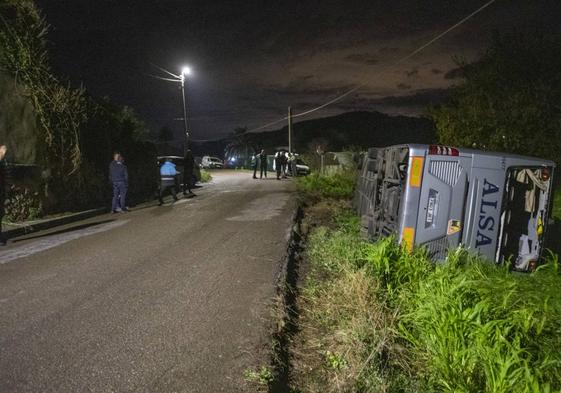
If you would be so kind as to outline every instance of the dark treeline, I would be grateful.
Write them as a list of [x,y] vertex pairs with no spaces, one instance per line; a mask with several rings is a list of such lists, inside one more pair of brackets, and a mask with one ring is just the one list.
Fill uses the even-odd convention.
[[113,150],[121,150],[131,173],[131,197],[133,201],[140,199],[153,191],[156,174],[154,168],[156,149],[148,140],[148,131],[143,123],[130,108],[117,106],[104,99],[99,99],[88,95],[84,88],[75,88],[54,74],[50,66],[47,48],[47,24],[32,0],[1,0],[0,5],[0,81],[3,88],[0,94],[0,142],[8,145],[10,162],[21,164],[31,164],[36,168],[33,180],[25,179],[19,183],[17,177],[8,197],[8,217],[23,219],[25,216],[102,206],[107,201],[110,190],[107,177],[107,167]]

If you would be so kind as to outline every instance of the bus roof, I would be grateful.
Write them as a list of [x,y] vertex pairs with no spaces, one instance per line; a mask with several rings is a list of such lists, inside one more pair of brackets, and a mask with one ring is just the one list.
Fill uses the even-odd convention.
[[[534,157],[508,153],[503,152],[487,151],[474,149],[464,148],[458,148],[454,147],[459,151],[460,155],[464,156],[469,155],[475,155],[495,157],[502,157],[515,159],[528,160],[535,161],[537,165],[542,165],[555,167],[555,163],[553,161],[541,158]],[[427,152],[430,146],[434,146],[436,145],[426,144],[417,144],[413,143],[411,144],[403,144],[399,145],[387,146],[388,147],[407,147],[412,151],[418,153],[423,153]],[[444,146],[445,145],[438,145],[435,146]],[[451,147],[453,146],[445,146],[447,147]]]

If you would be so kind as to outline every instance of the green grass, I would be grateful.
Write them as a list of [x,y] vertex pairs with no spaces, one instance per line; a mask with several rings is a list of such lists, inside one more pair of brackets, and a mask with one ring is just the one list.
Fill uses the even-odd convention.
[[201,174],[201,179],[199,180],[203,183],[206,183],[211,181],[212,179],[212,177],[210,173],[204,169],[202,169],[200,170]]
[[313,173],[307,176],[297,178],[297,188],[300,193],[308,197],[319,199],[323,198],[336,199],[348,199],[352,197],[354,190],[356,175],[353,171],[349,173],[340,173],[332,175],[322,175],[318,173]]
[[273,379],[273,375],[270,369],[265,366],[263,366],[257,369],[246,369],[244,372],[244,376],[247,382],[253,383],[259,386],[267,386]]
[[349,210],[339,209],[330,225],[317,227],[310,235],[306,251],[310,269],[302,291],[300,333],[295,340],[294,357],[295,388],[304,391],[362,391],[493,392],[552,392],[561,390],[561,278],[556,257],[551,256],[547,264],[531,274],[515,274],[502,267],[483,261],[464,250],[452,251],[446,264],[433,264],[421,250],[408,254],[390,238],[372,244],[361,239],[357,219]]

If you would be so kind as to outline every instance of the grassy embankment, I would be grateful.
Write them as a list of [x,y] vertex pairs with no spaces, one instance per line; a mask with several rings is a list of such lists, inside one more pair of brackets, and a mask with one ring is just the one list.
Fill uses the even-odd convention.
[[299,190],[309,202],[303,224],[310,227],[300,289],[298,331],[292,339],[291,390],[305,392],[420,392],[443,391],[474,392],[551,392],[561,390],[561,280],[556,256],[549,257],[548,263],[532,274],[513,274],[506,269],[482,261],[462,250],[452,252],[447,263],[435,265],[419,250],[410,255],[389,239],[370,244],[361,237],[358,218],[350,208],[349,200],[353,186],[351,177],[340,176],[332,177],[310,176],[299,181]]

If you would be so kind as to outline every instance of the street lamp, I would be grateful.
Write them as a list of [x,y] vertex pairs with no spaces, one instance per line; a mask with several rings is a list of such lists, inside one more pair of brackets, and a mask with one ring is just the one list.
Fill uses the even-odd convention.
[[181,69],[181,73],[177,75],[165,69],[154,64],[151,64],[156,68],[170,76],[166,77],[151,75],[149,75],[157,79],[175,83],[180,83],[181,85],[182,96],[183,104],[183,113],[184,127],[185,137],[184,154],[187,151],[189,142],[189,133],[187,113],[187,105],[185,91],[185,85],[186,77],[192,74],[191,67],[185,66]]
[[187,76],[191,74],[191,70],[188,66],[184,66],[181,71],[180,79],[181,83],[181,89],[182,91],[184,122],[185,140],[184,153],[186,153],[189,145],[189,133],[187,115],[187,108],[185,90],[185,81]]

